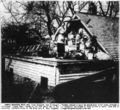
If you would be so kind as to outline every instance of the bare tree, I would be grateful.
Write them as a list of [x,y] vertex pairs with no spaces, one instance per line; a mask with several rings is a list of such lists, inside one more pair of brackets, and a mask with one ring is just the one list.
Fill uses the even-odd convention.
[[98,13],[103,16],[116,17],[119,11],[119,2],[117,1],[107,1],[107,4],[106,5],[107,9],[104,9],[105,6],[103,5],[101,1],[99,1],[99,4],[101,13]]
[[15,14],[16,12],[13,13],[13,2],[11,1],[10,0],[7,4],[6,1],[1,0],[2,3],[4,7],[8,12],[6,12],[11,14],[12,21],[13,20],[18,24],[20,24]]
[[[75,13],[74,7],[76,4],[76,3],[69,1],[65,1],[61,2],[55,1],[52,2],[48,1],[43,1],[39,2],[29,2],[26,8],[26,12],[28,13],[27,16],[28,20],[30,18],[28,17],[29,15],[31,19],[33,17],[34,24],[36,22],[38,22],[35,24],[40,24],[41,32],[42,32],[43,25],[44,27],[44,28],[48,29],[46,30],[47,32],[46,34],[48,34],[51,36],[54,33],[55,29],[55,28],[52,23],[53,23],[54,20],[56,20],[59,28],[60,25],[61,27],[61,25],[65,19],[67,17],[71,18]],[[37,21],[34,21],[34,16],[37,20]],[[43,31],[44,35],[45,33]]]
[[[30,38],[33,37],[37,36],[39,40],[42,40],[46,34],[50,36],[55,33],[56,29],[62,25],[66,18],[67,18],[71,19],[74,14],[76,14],[75,6],[78,6],[78,9],[81,10],[86,4],[85,2],[73,1],[37,1],[21,2],[17,1],[15,2],[11,2],[13,1],[6,3],[6,2],[2,0],[4,6],[11,15],[12,21],[16,23],[16,24],[21,26],[21,24],[29,24],[29,26],[27,32],[28,33]],[[59,25],[56,27],[53,25],[55,21]],[[20,7],[20,11],[19,9]]]

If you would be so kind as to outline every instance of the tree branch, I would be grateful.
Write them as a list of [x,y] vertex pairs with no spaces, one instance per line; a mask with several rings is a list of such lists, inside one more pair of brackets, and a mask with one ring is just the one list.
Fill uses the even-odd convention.
[[99,1],[100,8],[102,12],[103,16],[106,16],[104,11],[103,10],[101,2]]
[[2,3],[5,9],[7,9],[16,22],[16,23],[20,25],[20,21],[19,23],[17,19],[12,12],[11,6],[10,8],[6,7],[3,1],[4,0],[1,0]]

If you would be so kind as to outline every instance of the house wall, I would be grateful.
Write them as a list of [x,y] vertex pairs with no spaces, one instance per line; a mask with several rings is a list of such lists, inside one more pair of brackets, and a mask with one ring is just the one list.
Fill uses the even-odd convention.
[[86,23],[90,18],[90,23],[89,21],[88,26],[90,30],[93,34],[97,36],[97,37],[100,42],[113,57],[114,59],[118,60],[118,51],[119,35],[119,18],[112,18],[99,16],[91,15],[84,14],[81,13],[77,15],[80,16],[81,20],[85,22]]
[[32,80],[33,81],[38,82],[36,83],[41,83],[41,77],[47,78],[48,80],[48,85],[51,86],[55,86],[56,84],[56,76],[57,78],[56,73],[56,66],[45,65],[43,64],[36,63],[32,62],[34,63],[29,62],[26,60],[22,61],[24,60],[19,60],[15,59],[5,58],[5,71],[9,71],[11,67],[12,70],[13,68],[13,74],[15,74],[21,76],[23,78],[28,78]]

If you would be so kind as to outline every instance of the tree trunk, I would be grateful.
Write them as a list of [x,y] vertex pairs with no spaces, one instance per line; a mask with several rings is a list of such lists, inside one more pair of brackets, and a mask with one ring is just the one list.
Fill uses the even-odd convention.
[[48,29],[48,33],[51,37],[52,33],[51,26],[51,22],[48,21],[47,24]]
[[52,34],[51,25],[51,19],[49,13],[46,13],[46,15],[48,19],[47,23],[48,33],[51,37]]
[[110,5],[111,3],[110,8],[110,12],[109,16],[111,17],[112,16],[113,6],[113,2],[111,0]]
[[110,8],[110,2],[109,0],[108,5],[106,13],[106,17],[107,16]]

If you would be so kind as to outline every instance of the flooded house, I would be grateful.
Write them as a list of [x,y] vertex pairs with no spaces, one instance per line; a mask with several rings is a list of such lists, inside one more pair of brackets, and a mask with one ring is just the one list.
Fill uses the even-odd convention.
[[[75,15],[71,20],[67,21],[66,20],[63,24],[56,32],[53,36],[53,39],[46,44],[45,48],[41,48],[41,46],[39,45],[26,46],[22,46],[18,49],[18,53],[14,55],[4,56],[5,66],[5,71],[9,71],[9,74],[14,74],[10,77],[16,78],[15,75],[20,76],[24,78],[28,78],[42,85],[50,86],[54,87],[60,84],[62,84],[78,79],[89,76],[96,75],[95,79],[93,80],[98,80],[100,76],[100,80],[106,79],[110,78],[111,81],[114,75],[114,74],[107,72],[112,70],[116,68],[115,67],[116,61],[118,61],[117,56],[117,50],[113,48],[118,46],[116,42],[115,45],[112,41],[111,43],[111,38],[109,37],[110,33],[106,33],[106,36],[102,34],[101,30],[106,31],[101,29],[103,28],[99,28],[98,24],[96,24],[92,21],[97,21],[101,22],[97,17],[93,17],[89,16],[90,20],[89,26],[86,21],[88,21],[88,17],[86,14],[86,19],[81,17],[80,15]],[[28,53],[33,53],[38,52],[39,50],[39,55],[33,56]],[[24,55],[20,55],[21,53],[25,53]],[[96,76],[98,75],[99,77]]]

